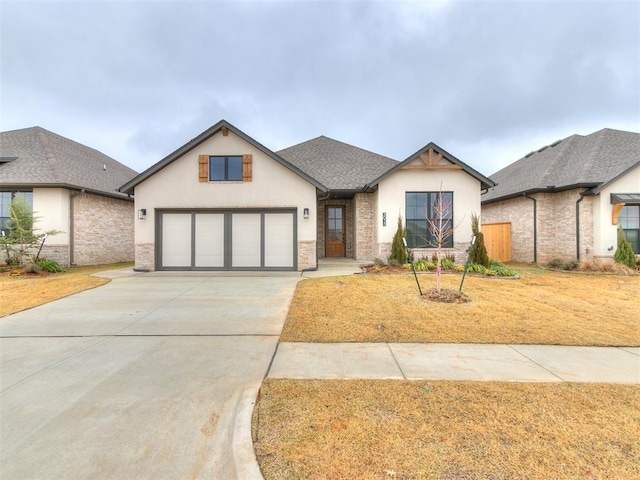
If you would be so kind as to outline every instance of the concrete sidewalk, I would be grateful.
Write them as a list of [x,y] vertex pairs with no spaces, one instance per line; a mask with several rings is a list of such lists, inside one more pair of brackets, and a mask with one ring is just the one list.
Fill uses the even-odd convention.
[[387,379],[528,382],[568,382],[640,384],[640,347],[619,348],[605,347],[527,345],[437,344],[337,343],[333,344],[305,343],[280,343],[268,375],[269,378],[311,379]]

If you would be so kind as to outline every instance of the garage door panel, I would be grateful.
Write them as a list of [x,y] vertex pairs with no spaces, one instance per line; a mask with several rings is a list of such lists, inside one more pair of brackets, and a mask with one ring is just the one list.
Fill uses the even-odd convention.
[[264,242],[265,246],[264,257],[264,267],[294,267],[293,254],[293,222],[294,218],[292,214],[288,213],[266,213],[264,216]]
[[162,267],[191,267],[191,213],[171,213],[169,214],[164,214],[162,220],[162,229],[163,233],[162,242]]
[[232,213],[232,267],[261,267],[261,247],[260,243],[261,235],[261,217],[260,213],[248,214]]
[[215,267],[220,268],[224,267],[224,213],[197,213],[195,220],[195,267]]

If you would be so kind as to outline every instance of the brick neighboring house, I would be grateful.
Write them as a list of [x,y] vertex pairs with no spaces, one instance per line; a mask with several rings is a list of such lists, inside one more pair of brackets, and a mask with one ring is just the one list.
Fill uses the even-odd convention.
[[553,259],[580,260],[590,256],[606,259],[612,259],[617,245],[617,228],[622,227],[636,254],[640,253],[640,134],[606,128],[586,136],[574,135],[536,150],[489,177],[497,184],[482,196],[482,224],[510,223],[511,237],[511,259],[515,261],[545,263]]
[[[121,187],[122,191],[134,195],[138,219],[136,223],[136,268],[154,270],[300,270],[316,268],[318,257],[347,257],[362,261],[388,258],[399,214],[408,227],[408,241],[411,247],[425,247],[426,217],[433,215],[430,205],[441,188],[454,207],[451,217],[444,220],[459,226],[446,249],[463,261],[472,236],[470,214],[480,212],[480,192],[494,183],[432,142],[401,162],[322,136],[277,152],[272,151],[227,122],[222,120]],[[418,248],[417,254],[431,254],[431,248]]]
[[0,228],[4,227],[9,215],[8,208],[14,195],[19,192],[28,199],[38,220],[35,226],[39,231],[56,230],[62,232],[46,239],[42,254],[66,266],[110,263],[120,261],[131,261],[134,257],[134,217],[133,200],[127,195],[117,191],[118,187],[135,176],[135,171],[98,151],[39,127],[33,127],[0,133]]

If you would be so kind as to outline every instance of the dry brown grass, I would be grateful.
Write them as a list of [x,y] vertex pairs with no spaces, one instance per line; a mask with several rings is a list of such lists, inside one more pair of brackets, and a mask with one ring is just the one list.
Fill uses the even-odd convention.
[[120,264],[103,265],[84,267],[72,267],[61,273],[42,276],[0,276],[0,317],[50,302],[60,298],[108,283],[111,280],[104,278],[92,277],[91,274],[116,268],[121,268],[132,265],[131,263],[118,263]]
[[[465,304],[447,304],[425,301],[420,298],[413,275],[362,275],[305,280],[299,283],[280,339],[284,342],[380,342],[550,344],[611,346],[640,346],[640,276],[597,275],[550,272],[538,269],[522,272],[520,280],[466,277],[463,290],[473,301]],[[458,290],[460,275],[443,275],[443,287]],[[435,284],[434,275],[418,275],[424,291]]]
[[254,442],[259,463],[266,480],[287,479],[441,479],[455,480],[488,479],[640,479],[640,387],[626,385],[477,383],[471,382],[349,381],[303,381],[267,379],[263,384],[259,401],[254,411]]

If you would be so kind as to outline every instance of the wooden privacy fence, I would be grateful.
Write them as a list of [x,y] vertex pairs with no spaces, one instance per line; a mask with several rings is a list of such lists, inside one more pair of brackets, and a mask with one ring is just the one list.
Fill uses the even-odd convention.
[[481,225],[481,230],[483,234],[489,258],[503,262],[510,261],[511,259],[511,223],[507,222],[503,223],[487,223]]

